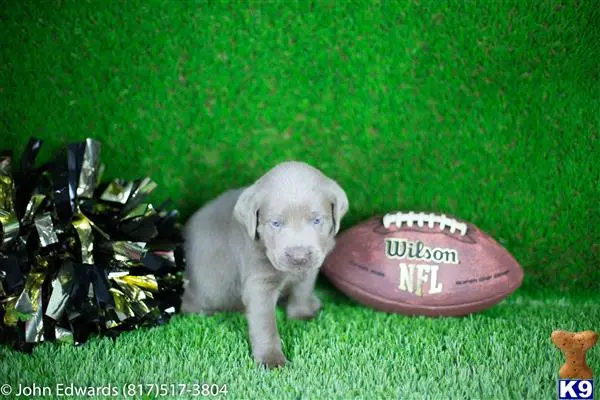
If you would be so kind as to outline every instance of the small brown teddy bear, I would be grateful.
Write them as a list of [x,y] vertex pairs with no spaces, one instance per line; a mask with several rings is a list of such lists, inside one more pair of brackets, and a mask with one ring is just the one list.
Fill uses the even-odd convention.
[[553,342],[564,354],[566,358],[565,364],[560,368],[559,375],[561,379],[592,379],[593,375],[592,369],[586,364],[585,355],[586,351],[595,345],[598,339],[598,334],[591,330],[576,333],[560,330],[552,331],[551,338]]

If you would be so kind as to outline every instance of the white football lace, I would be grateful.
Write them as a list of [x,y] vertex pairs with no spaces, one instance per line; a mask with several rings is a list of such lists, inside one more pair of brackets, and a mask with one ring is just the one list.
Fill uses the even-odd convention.
[[404,223],[407,227],[412,227],[414,223],[421,228],[426,223],[429,228],[433,229],[436,223],[439,224],[439,228],[442,230],[449,227],[450,232],[454,233],[458,230],[461,236],[465,235],[467,231],[467,225],[456,220],[448,217],[444,214],[439,215],[422,213],[415,213],[411,211],[407,213],[400,212],[396,213],[391,213],[384,215],[383,220],[384,227],[387,228],[393,223],[400,229]]

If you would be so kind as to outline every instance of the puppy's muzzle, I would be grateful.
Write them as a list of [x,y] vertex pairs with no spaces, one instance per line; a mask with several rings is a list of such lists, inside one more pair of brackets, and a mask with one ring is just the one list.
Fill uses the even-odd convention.
[[312,261],[313,255],[313,251],[309,248],[304,247],[300,246],[296,246],[294,247],[289,247],[285,250],[285,254],[286,260],[289,264],[297,267],[304,266],[308,264]]

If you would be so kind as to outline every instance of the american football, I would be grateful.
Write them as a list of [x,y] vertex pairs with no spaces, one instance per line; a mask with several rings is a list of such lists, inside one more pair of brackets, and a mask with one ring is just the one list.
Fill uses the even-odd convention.
[[322,268],[323,273],[335,287],[356,301],[381,311],[413,315],[440,316],[460,316],[485,310],[498,303],[516,290],[521,284],[525,272],[509,252],[488,235],[473,225],[442,214],[399,212],[371,218],[345,231],[338,237],[336,246],[326,259]]

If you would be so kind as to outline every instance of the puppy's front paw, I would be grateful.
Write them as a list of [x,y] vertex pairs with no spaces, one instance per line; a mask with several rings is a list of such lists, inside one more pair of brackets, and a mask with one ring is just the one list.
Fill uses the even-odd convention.
[[283,367],[288,361],[284,355],[280,350],[274,349],[255,356],[255,360],[262,366],[269,368],[274,368]]
[[301,301],[291,301],[288,303],[286,311],[288,318],[292,319],[305,320],[309,320],[315,317],[320,309],[321,305],[320,301],[315,295],[311,295],[308,299],[305,299]]

